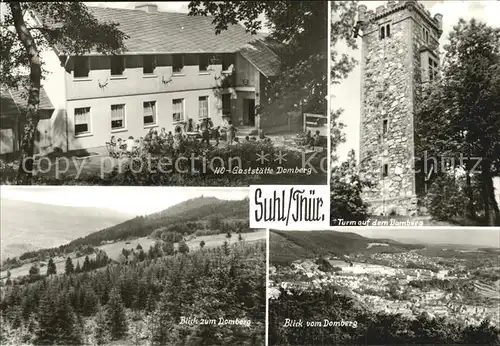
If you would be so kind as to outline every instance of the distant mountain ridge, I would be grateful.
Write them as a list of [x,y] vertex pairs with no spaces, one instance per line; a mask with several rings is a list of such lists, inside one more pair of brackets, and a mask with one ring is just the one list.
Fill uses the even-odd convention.
[[238,200],[220,200],[214,197],[206,197],[202,196],[181,202],[162,211],[145,216],[138,216],[118,224],[90,234],[84,237],[76,239],[70,242],[69,245],[91,245],[95,246],[99,245],[104,241],[111,241],[133,237],[142,237],[147,236],[156,229],[167,226],[171,224],[182,223],[206,221],[213,217],[217,216],[224,220],[236,219],[237,220],[248,220],[249,214],[248,199]]
[[[408,244],[402,243],[389,239],[375,239],[365,237],[355,233],[331,231],[273,231],[270,232],[270,260],[272,264],[289,264],[294,261],[300,259],[304,259],[324,255],[335,255],[340,256],[358,252],[403,252],[415,249],[423,248],[425,246],[418,244]],[[389,245],[380,247],[376,246],[368,247],[372,243],[385,243]]]
[[128,219],[130,215],[107,209],[88,207],[64,206],[9,199],[2,199],[0,203],[1,219],[0,226],[1,242],[1,259],[18,256],[25,252],[45,248],[55,247],[66,243],[78,237],[84,236],[103,228],[111,226]]

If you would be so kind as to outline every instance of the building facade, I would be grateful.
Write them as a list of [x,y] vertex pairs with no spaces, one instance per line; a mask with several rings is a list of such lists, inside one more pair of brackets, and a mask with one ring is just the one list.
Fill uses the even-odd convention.
[[[258,129],[259,123],[257,111],[264,98],[261,92],[261,87],[267,78],[272,78],[279,70],[279,59],[259,37],[248,34],[241,25],[233,25],[216,36],[211,17],[191,16],[181,13],[159,12],[156,5],[140,5],[134,9],[120,9],[100,7],[90,7],[91,11],[98,20],[117,22],[120,30],[128,36],[123,53],[119,55],[105,55],[92,52],[83,56],[75,56],[67,53],[64,47],[56,47],[41,54],[49,73],[42,83],[50,98],[57,98],[60,102],[53,101],[56,109],[51,117],[40,122],[38,132],[49,133],[44,139],[50,138],[50,145],[41,151],[41,141],[37,141],[38,152],[69,151],[101,147],[113,136],[125,139],[132,135],[135,139],[145,136],[150,129],[175,132],[176,127],[184,128],[189,118],[196,123],[204,118],[210,118],[214,125],[223,127],[230,120],[237,126]],[[33,16],[34,21],[44,22],[44,19]]]
[[414,0],[390,1],[384,6],[380,6],[374,11],[368,11],[366,6],[360,5],[358,9],[363,32],[362,36],[360,146],[360,174],[373,185],[364,191],[363,197],[370,205],[371,213],[375,215],[414,215],[418,210],[417,190],[418,186],[415,165],[415,112],[418,100],[418,91],[421,85],[437,77],[439,62],[439,39],[442,33],[442,15],[436,14],[433,18],[423,5]]

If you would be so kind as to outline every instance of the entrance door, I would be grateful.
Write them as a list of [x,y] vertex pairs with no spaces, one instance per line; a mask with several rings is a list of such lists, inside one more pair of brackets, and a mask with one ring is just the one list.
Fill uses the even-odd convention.
[[255,126],[255,99],[244,99],[244,106],[245,118],[247,122],[247,125],[254,126]]

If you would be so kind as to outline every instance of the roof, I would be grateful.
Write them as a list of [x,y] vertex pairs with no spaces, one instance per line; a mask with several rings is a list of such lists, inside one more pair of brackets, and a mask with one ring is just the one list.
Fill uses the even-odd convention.
[[206,16],[190,16],[184,13],[166,12],[161,11],[150,13],[143,10],[133,9],[122,9],[102,7],[89,7],[90,10],[99,21],[114,22],[119,24],[119,29],[129,37],[125,42],[126,50],[130,52],[160,52],[168,54],[183,53],[234,53],[247,43],[253,40],[255,36],[250,34],[240,25],[231,25],[219,34],[215,35],[215,27],[212,23],[213,18]]
[[280,66],[280,62],[278,57],[265,43],[260,40],[255,40],[245,45],[240,51],[243,57],[255,66],[263,75],[267,77],[276,76],[279,72]]
[[[98,21],[107,22],[114,22],[119,24],[118,28],[129,37],[125,41],[125,48],[128,53],[143,54],[178,54],[201,53],[234,53],[239,52],[267,77],[276,75],[279,70],[279,58],[263,41],[263,34],[254,35],[247,33],[244,27],[238,24],[234,25],[229,25],[227,29],[216,35],[212,16],[190,16],[184,13],[166,12],[159,11],[150,13],[139,9],[126,9],[102,7],[88,7]],[[60,54],[64,54],[64,49],[58,46]]]
[[[24,110],[26,110],[27,102],[26,95],[26,91],[21,88],[17,89],[8,88],[3,85],[0,89],[0,110],[2,115],[15,116],[21,115]],[[40,95],[39,110],[53,110],[54,107],[43,87],[42,87],[40,91]]]

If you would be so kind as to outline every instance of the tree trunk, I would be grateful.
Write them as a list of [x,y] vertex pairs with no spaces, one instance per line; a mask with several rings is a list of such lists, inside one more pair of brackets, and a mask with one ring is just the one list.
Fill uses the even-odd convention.
[[492,214],[491,209],[490,186],[492,186],[492,180],[489,161],[483,157],[481,170],[482,190],[482,196],[484,204],[484,208],[485,216],[484,214],[486,225],[493,226],[495,222],[494,218],[494,214]]
[[499,207],[497,201],[495,197],[495,191],[493,183],[493,177],[492,179],[491,174],[490,172],[490,177],[488,181],[488,183],[489,189],[488,189],[491,206],[494,214],[493,216],[494,220],[492,224],[490,225],[495,226],[499,226],[500,224],[500,212]]
[[467,211],[467,216],[472,219],[476,219],[476,214],[474,202],[474,198],[472,186],[471,182],[470,161],[470,157],[466,165],[466,194],[468,198]]
[[23,132],[21,135],[21,161],[18,170],[18,174],[19,182],[25,184],[30,184],[33,173],[33,160],[35,140],[35,136],[39,119],[38,109],[41,83],[41,63],[39,53],[35,42],[24,20],[23,11],[19,2],[10,2],[9,4],[12,14],[16,32],[20,41],[28,55],[30,67],[30,75],[28,103],[26,114],[24,119]]

